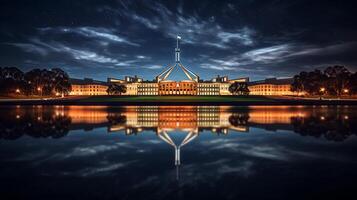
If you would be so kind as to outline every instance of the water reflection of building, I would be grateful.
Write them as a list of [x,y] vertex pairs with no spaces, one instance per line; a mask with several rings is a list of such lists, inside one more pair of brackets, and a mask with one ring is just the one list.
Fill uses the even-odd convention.
[[[10,140],[17,139],[25,135],[35,138],[63,138],[72,130],[82,129],[87,130],[106,127],[108,132],[112,133],[120,131],[128,135],[134,135],[144,131],[156,133],[157,137],[173,147],[173,154],[178,176],[181,162],[181,151],[184,146],[189,144],[203,132],[211,132],[217,134],[228,134],[234,132],[248,132],[250,127],[264,129],[273,131],[278,130],[289,130],[285,133],[294,132],[304,136],[322,137],[330,141],[339,142],[357,134],[357,128],[354,124],[357,122],[356,107],[309,107],[297,106],[293,107],[285,106],[263,106],[241,107],[199,106],[142,106],[120,107],[94,106],[18,106],[14,107],[0,107],[2,114],[0,118],[0,138]],[[186,135],[182,141],[176,141],[172,139],[178,131]]]
[[248,132],[250,127],[255,127],[270,130],[287,130],[292,131],[306,135],[322,135],[333,140],[341,139],[339,135],[349,136],[356,134],[356,129],[354,125],[356,118],[355,112],[349,111],[356,109],[349,107],[337,107],[269,106],[237,107],[203,106],[141,106],[119,107],[95,106],[18,106],[14,107],[0,107],[2,114],[0,117],[1,138],[16,138],[22,135],[27,134],[35,136],[42,133],[44,137],[53,136],[58,137],[65,135],[71,130],[83,129],[86,130],[105,127],[107,131],[112,133],[122,131],[127,135],[136,134],[145,131],[151,131],[157,133],[170,132],[175,130],[190,133],[200,133],[206,131],[218,134],[229,134],[231,131],[236,132]]
[[110,132],[125,130],[127,134],[140,132],[147,129],[152,130],[156,130],[156,132],[179,130],[188,132],[191,131],[199,132],[205,130],[209,130],[213,132],[227,134],[229,129],[245,132],[249,129],[247,126],[236,127],[231,125],[229,121],[229,116],[228,107],[210,106],[134,106],[132,107],[127,107],[125,111],[126,115],[126,122],[125,126],[121,125],[114,125],[109,128]]

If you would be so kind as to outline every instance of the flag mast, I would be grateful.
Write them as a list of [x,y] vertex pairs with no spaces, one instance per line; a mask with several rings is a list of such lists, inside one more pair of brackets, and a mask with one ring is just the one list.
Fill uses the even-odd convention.
[[180,63],[180,52],[179,45],[179,41],[181,38],[178,34],[177,37],[177,46],[175,50],[175,59],[176,63]]

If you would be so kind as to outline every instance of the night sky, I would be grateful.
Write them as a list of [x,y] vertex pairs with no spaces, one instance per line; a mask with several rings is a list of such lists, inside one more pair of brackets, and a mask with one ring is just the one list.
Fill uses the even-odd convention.
[[209,79],[218,74],[235,78],[248,76],[252,81],[269,77],[288,77],[303,70],[322,69],[330,65],[345,65],[353,72],[357,70],[357,26],[356,7],[347,1],[303,0],[286,1],[268,0],[204,1],[200,0],[164,1],[132,1],[82,1],[78,0],[44,1],[30,1],[2,0],[0,4],[0,67],[17,67],[25,71],[35,68],[50,68],[59,67],[68,72],[70,76],[80,78],[89,77],[105,81],[107,77],[121,78],[126,75],[138,75],[151,80],[167,66],[174,64],[174,51],[177,35],[182,36],[182,63],[202,78]]

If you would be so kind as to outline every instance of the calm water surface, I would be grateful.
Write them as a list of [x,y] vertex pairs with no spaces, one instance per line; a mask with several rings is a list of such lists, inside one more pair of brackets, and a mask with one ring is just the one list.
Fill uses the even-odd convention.
[[357,183],[357,107],[349,106],[330,107],[276,106],[236,107],[206,106],[189,106],[185,107],[163,106],[111,107],[101,106],[15,106],[0,108],[0,199],[179,199],[344,199],[355,194]]

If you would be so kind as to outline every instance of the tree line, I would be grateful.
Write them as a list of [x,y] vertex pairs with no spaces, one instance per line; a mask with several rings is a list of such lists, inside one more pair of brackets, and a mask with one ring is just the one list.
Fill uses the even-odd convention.
[[33,69],[27,72],[24,72],[19,69],[15,67],[0,67],[0,95],[9,95],[13,94],[24,95],[38,95],[42,96],[57,95],[68,95],[71,90],[71,85],[69,81],[69,77],[67,73],[62,70],[58,68],[54,68],[49,70],[45,69]]
[[331,95],[336,96],[357,94],[357,72],[353,73],[349,71],[346,67],[342,66],[332,66],[327,68],[323,71],[317,69],[313,71],[307,72],[303,71],[293,77],[293,81],[291,89],[294,92],[302,93],[306,93],[309,95]]

